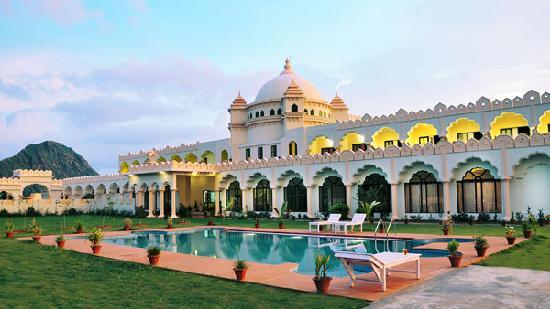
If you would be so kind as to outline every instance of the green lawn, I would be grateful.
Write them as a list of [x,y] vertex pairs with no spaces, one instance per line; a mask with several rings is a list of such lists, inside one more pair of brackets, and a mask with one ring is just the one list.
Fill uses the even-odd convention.
[[24,307],[44,308],[55,307],[114,308],[133,307],[170,308],[193,307],[228,308],[355,308],[367,306],[368,302],[349,298],[320,295],[270,287],[251,283],[238,283],[234,281],[155,268],[135,263],[114,261],[90,255],[69,251],[64,251],[54,247],[37,245],[27,241],[7,240],[1,239],[0,244],[0,307]]
[[[0,284],[0,303],[10,306],[24,306],[32,303],[48,306],[86,307],[105,306],[110,307],[135,306],[202,306],[211,305],[215,307],[311,307],[317,306],[358,307],[368,304],[362,301],[297,292],[248,283],[242,284],[222,279],[156,269],[137,264],[106,260],[101,258],[13,240],[0,240]],[[502,252],[492,255],[479,265],[513,267],[550,271],[550,226],[537,229],[537,236]],[[109,225],[111,230],[123,229],[123,218],[94,216],[84,215],[80,216],[49,216],[36,218],[43,230],[43,234],[58,234],[64,223],[67,228],[66,233],[74,232],[73,225],[76,220],[82,220],[88,230],[93,226]],[[482,224],[476,225],[456,224],[453,235],[472,235],[503,236],[504,230],[500,224]],[[439,224],[435,223],[396,224],[390,234],[411,233],[442,234]],[[166,227],[166,221],[161,219],[134,219],[135,229]],[[215,218],[215,224],[242,227],[253,227],[256,220]],[[184,225],[179,218],[174,220],[175,227],[205,225],[208,219],[190,218]],[[285,220],[286,228],[307,229],[307,221]],[[31,218],[18,217],[13,219],[17,229],[22,229],[30,222]],[[262,219],[261,227],[277,228],[278,220]],[[521,238],[521,227],[516,225],[517,236]],[[4,226],[6,218],[0,218],[0,229]],[[367,225],[366,230],[373,230],[375,225]],[[31,235],[23,232],[16,235],[18,237]]]

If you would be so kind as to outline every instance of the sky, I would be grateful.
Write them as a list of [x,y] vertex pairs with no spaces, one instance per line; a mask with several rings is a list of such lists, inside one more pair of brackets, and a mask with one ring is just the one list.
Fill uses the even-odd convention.
[[328,101],[338,92],[353,113],[361,115],[368,113],[372,116],[393,113],[402,108],[408,111],[426,110],[443,101],[446,105],[474,102],[482,96],[492,99],[520,96],[532,89],[541,93],[550,90],[550,1],[424,1],[414,0],[392,1],[236,1],[54,0],[0,0],[0,159],[14,155],[28,144],[51,140],[65,144],[84,156],[99,173],[116,173],[118,154],[227,137],[228,107],[239,91],[251,103],[264,82],[280,73],[286,56],[292,57],[294,71],[311,81]]

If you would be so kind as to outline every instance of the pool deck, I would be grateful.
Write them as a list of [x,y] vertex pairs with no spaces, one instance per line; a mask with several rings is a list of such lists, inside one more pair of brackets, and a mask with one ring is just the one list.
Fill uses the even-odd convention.
[[[404,273],[392,273],[387,282],[387,289],[384,293],[378,283],[359,281],[355,287],[350,287],[350,281],[348,277],[338,278],[333,279],[330,286],[329,294],[369,300],[373,301],[382,299],[391,294],[453,270],[450,266],[447,257],[421,258],[421,280],[414,279],[414,274]],[[297,265],[293,263],[285,263],[275,265],[249,262],[249,269],[247,274],[246,281],[278,287],[310,292],[315,292],[315,287],[312,281],[312,276],[293,272]],[[195,273],[234,280],[233,264],[235,261],[180,253],[162,251],[159,267],[178,271]],[[103,243],[99,256],[110,259],[148,264],[146,249]],[[469,243],[461,243],[459,250],[463,254],[462,267],[478,262],[493,253],[506,249],[510,247],[504,237],[487,237],[490,246],[485,257],[477,257],[473,242]],[[213,228],[226,228],[231,230],[280,233],[323,236],[344,236],[341,232],[337,234],[324,232],[320,233],[297,229],[267,229],[243,228],[216,226]],[[454,238],[472,239],[470,236],[451,235],[447,236],[430,234],[413,234],[401,233],[397,235],[389,234],[392,239],[445,239],[449,241]],[[84,239],[67,239],[64,249],[76,251],[87,254],[92,254],[89,242]],[[42,236],[41,244],[55,246],[56,235]],[[439,249],[446,249],[446,242],[436,242],[422,246],[422,248]],[[373,232],[355,232],[345,235],[347,237],[375,237]],[[105,237],[129,235],[129,231],[105,232]],[[180,231],[201,228],[195,227],[168,229],[149,229],[159,231]],[[376,279],[373,272],[358,276],[359,278]],[[399,268],[413,270],[415,266],[414,262],[404,265]],[[73,234],[66,237],[82,236],[87,234]],[[523,238],[517,237],[516,243],[523,242]]]

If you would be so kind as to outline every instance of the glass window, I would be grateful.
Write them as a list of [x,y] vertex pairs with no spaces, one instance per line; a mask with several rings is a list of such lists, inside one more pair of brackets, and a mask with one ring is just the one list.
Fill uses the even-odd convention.
[[257,119],[259,116],[259,112],[256,112],[255,115]]
[[303,185],[303,181],[300,177],[295,177],[290,180],[288,185],[284,189],[284,198],[287,203],[288,210],[292,212],[307,212],[307,188]]
[[277,151],[277,145],[271,145],[271,157],[276,157],[278,156]]
[[373,211],[376,213],[391,213],[391,188],[390,184],[386,181],[385,177],[379,174],[371,174],[365,178],[364,182],[358,186],[358,201],[365,201],[369,203],[376,201],[382,203]]
[[443,207],[442,203],[443,199],[443,194],[442,183],[437,181],[434,175],[426,171],[419,171],[412,176],[409,182],[404,184],[405,194],[405,208],[407,213],[439,213],[443,212]]
[[362,143],[360,144],[354,144],[352,145],[352,149],[354,152],[360,149],[364,151],[368,150],[367,149],[367,145],[366,143]]
[[346,204],[346,188],[342,181],[340,177],[336,176],[327,176],[322,186],[319,187],[319,210],[322,212],[328,212],[330,207],[330,206],[341,203]]
[[235,208],[230,210],[240,212],[242,211],[242,192],[240,188],[240,185],[238,181],[233,181],[230,185],[226,191],[226,203],[229,203],[232,198],[236,199],[235,200],[234,207]]
[[272,211],[271,198],[271,191],[270,184],[268,180],[262,179],[253,191],[254,207],[254,211]]
[[270,111],[270,116],[276,115],[275,114],[275,112],[272,108]]
[[282,114],[282,110],[279,108],[277,111],[277,115],[281,115]]
[[294,103],[291,107],[291,111],[294,112],[298,112],[298,106],[295,104]]
[[433,143],[433,136],[421,136],[423,137],[419,137],[419,144],[423,145],[424,144],[429,143]]
[[289,143],[289,155],[297,155],[298,151],[297,149],[297,145],[296,142],[293,141]]
[[261,111],[260,114],[261,117],[264,117],[264,111]]
[[474,213],[478,213],[482,212],[487,213],[497,213],[501,212],[501,183],[499,179],[495,179],[491,174],[490,171],[480,167],[476,167],[466,172],[461,181],[457,181],[457,207],[459,212]]
[[513,128],[504,128],[500,130],[500,134],[503,135],[508,135],[512,136],[513,134]]
[[260,146],[257,151],[258,151],[258,159],[263,159],[263,148],[264,147]]
[[314,116],[315,114],[313,108],[310,112],[310,115]]
[[248,159],[252,156],[251,155],[250,148],[246,148],[245,153],[245,158]]
[[333,147],[326,147],[321,149],[321,154],[329,153],[330,154],[334,153],[337,150]]
[[390,140],[388,141],[384,141],[384,147],[387,147],[391,145],[394,145],[394,141]]

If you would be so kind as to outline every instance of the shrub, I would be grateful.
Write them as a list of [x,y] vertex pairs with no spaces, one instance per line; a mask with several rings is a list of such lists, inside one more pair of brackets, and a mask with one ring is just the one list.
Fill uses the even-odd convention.
[[484,213],[482,212],[478,214],[478,222],[482,223],[490,221],[491,217],[490,218],[490,214]]
[[79,229],[83,230],[84,229],[84,225],[82,221],[81,220],[77,220],[77,222],[76,220],[74,224],[75,228],[75,229],[79,230]]
[[474,247],[478,249],[488,248],[489,246],[489,244],[487,240],[484,236],[485,235],[479,235],[475,237],[474,238],[475,243]]
[[65,209],[63,212],[64,215],[81,215],[85,213],[81,210],[78,210],[74,208],[68,208],[70,209]]
[[450,255],[457,255],[458,253],[459,244],[458,241],[455,240],[457,239],[453,239],[453,240],[449,242],[447,246],[447,250],[449,251]]
[[549,220],[546,216],[545,218],[544,210],[539,208],[537,216],[537,221],[540,226],[544,226]]
[[470,219],[470,217],[467,213],[462,212],[452,215],[452,220],[455,222],[468,222]]
[[88,239],[94,246],[99,244],[103,239],[104,238],[104,234],[102,230],[98,228],[94,227],[88,236]]
[[160,255],[161,251],[161,248],[156,246],[154,246],[147,249],[147,251],[148,255],[151,256],[156,256]]
[[64,241],[65,239],[64,235],[60,235],[56,237],[56,241],[61,242],[59,241]]
[[239,270],[244,269],[248,267],[246,260],[237,258],[236,262],[234,264],[234,269],[235,269]]
[[349,208],[346,204],[340,203],[338,204],[333,205],[329,208],[329,212],[335,214],[341,214],[341,219],[346,220],[349,212]]
[[524,216],[523,215],[521,212],[516,212],[515,215],[515,220],[519,222],[523,221]]
[[505,233],[506,237],[513,237],[515,233],[515,230],[513,226],[510,226],[506,225],[505,228]]
[[35,209],[35,208],[31,206],[32,207],[27,208],[26,215],[26,216],[31,217],[41,216],[41,213]]
[[132,220],[130,218],[126,218],[122,221],[124,222],[124,226],[130,228],[132,227]]

